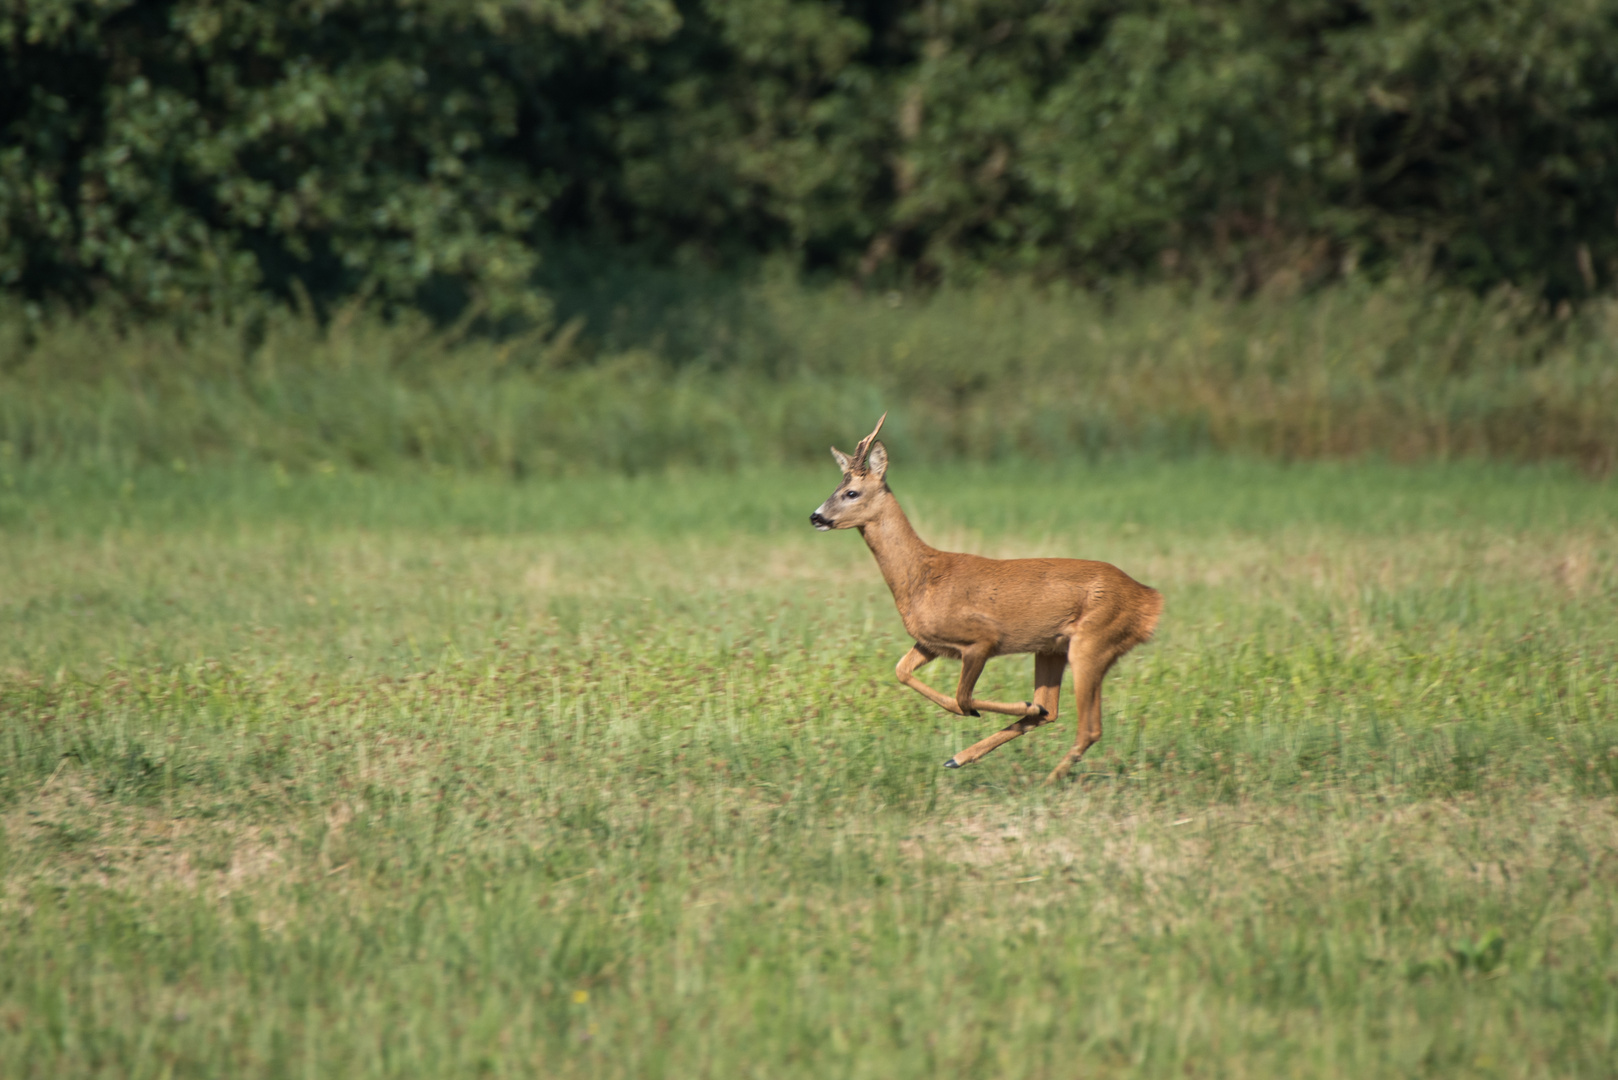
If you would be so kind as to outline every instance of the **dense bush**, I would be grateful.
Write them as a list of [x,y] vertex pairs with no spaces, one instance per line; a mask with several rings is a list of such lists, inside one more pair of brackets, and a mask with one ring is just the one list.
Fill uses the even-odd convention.
[[0,282],[35,298],[114,296],[143,307],[222,306],[300,282],[319,299],[360,289],[452,309],[472,290],[497,303],[521,303],[536,259],[561,237],[590,237],[715,258],[771,251],[847,272],[948,277],[985,265],[1091,277],[1142,272],[1210,273],[1245,284],[1323,276],[1418,255],[1472,287],[1510,281],[1559,296],[1588,294],[1613,281],[1618,239],[1611,194],[1618,182],[1618,0],[843,0],[286,0],[12,0],[0,9]]

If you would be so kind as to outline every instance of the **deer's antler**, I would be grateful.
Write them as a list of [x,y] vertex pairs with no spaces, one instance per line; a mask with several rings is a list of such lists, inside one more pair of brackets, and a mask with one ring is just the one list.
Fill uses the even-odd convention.
[[861,440],[851,458],[851,468],[856,471],[864,469],[866,462],[866,458],[886,418],[886,412],[884,412],[871,433]]

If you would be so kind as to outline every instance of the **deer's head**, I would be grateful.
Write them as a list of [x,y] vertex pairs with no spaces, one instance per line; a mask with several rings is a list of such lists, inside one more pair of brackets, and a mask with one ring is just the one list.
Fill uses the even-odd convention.
[[885,412],[873,431],[858,444],[854,453],[847,456],[833,446],[831,451],[843,473],[842,481],[827,500],[810,517],[810,522],[818,530],[860,527],[876,518],[887,491],[884,480],[887,463],[885,447],[875,439],[886,416]]

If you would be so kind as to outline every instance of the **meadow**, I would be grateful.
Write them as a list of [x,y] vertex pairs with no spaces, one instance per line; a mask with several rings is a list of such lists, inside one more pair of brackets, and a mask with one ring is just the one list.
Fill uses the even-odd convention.
[[[907,640],[872,560],[854,533],[815,534],[805,519],[837,479],[828,461],[538,479],[420,467],[361,473],[340,461],[301,471],[249,460],[163,464],[0,459],[0,1073],[8,1077],[550,1076],[554,1077],[1611,1076],[1618,1033],[1618,488],[1564,465],[1275,463],[1230,456],[1098,456],[1059,463],[925,464],[896,450],[890,480],[925,539],[963,551],[1101,557],[1164,591],[1168,606],[1156,641],[1128,656],[1107,681],[1105,738],[1062,786],[1038,783],[1072,739],[1065,717],[957,773],[939,765],[995,724],[946,716],[892,679]],[[1030,659],[991,661],[980,694],[1023,699]],[[923,677],[950,687],[954,666],[938,662]]]

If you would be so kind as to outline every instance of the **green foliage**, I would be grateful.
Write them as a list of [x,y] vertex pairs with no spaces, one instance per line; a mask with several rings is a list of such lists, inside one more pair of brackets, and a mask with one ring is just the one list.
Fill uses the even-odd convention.
[[536,261],[562,236],[630,242],[641,250],[717,259],[780,251],[804,264],[885,276],[960,277],[988,265],[1096,278],[1134,272],[1206,273],[1247,287],[1277,278],[1306,281],[1418,256],[1469,287],[1511,282],[1560,297],[1586,295],[1613,283],[1618,237],[1608,194],[1618,183],[1618,7],[1613,0],[1355,0],[1134,0],[980,0],[912,5],[886,0],[507,0],[478,4],[368,0],[258,4],[242,0],[18,0],[0,13],[0,283],[33,297],[114,298],[147,310],[239,305],[259,289],[290,296],[298,282],[320,301],[364,288],[444,312],[475,296],[498,310],[543,312],[525,287]]
[[923,56],[898,82],[895,229],[947,259],[1000,253],[1034,264],[1057,262],[1095,271],[1202,259],[1254,283],[1281,273],[1308,277],[1430,244],[1441,267],[1471,285],[1550,277],[1562,291],[1583,292],[1617,252],[1611,215],[1599,195],[1618,171],[1612,135],[1618,122],[1618,84],[1606,59],[1618,12],[1612,4],[1457,0],[1415,6],[1398,2],[1320,3],[1316,0],[1039,4],[1017,0],[925,5],[912,24]]
[[85,3],[68,0],[26,0],[0,14],[0,146],[0,280],[27,293],[84,299],[104,293],[152,311],[197,306],[227,310],[261,285],[284,292],[294,278],[321,295],[369,287],[393,298],[424,299],[423,290],[457,281],[483,289],[491,302],[520,303],[534,256],[527,237],[560,183],[544,159],[529,160],[533,87],[563,62],[568,41],[583,37],[611,46],[674,26],[674,12],[656,0],[626,6],[549,0],[477,4],[359,0],[331,3]]

